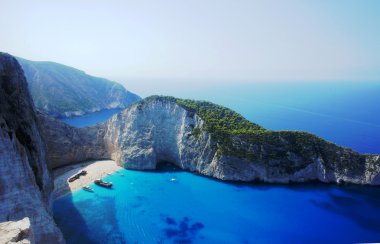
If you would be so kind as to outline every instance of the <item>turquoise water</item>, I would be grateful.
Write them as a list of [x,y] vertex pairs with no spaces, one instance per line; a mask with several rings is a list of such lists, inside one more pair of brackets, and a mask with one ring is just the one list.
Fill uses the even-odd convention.
[[102,188],[92,184],[95,192],[91,193],[81,190],[54,202],[54,216],[68,243],[271,243],[347,243],[380,241],[380,188],[350,186],[342,187],[315,184],[311,185],[300,185],[282,186],[230,184],[217,181],[190,173],[181,171],[145,172],[122,170],[104,179],[114,183],[113,189]]
[[[69,244],[74,243],[335,243],[380,242],[380,188],[349,186],[341,187],[317,184],[303,185],[254,185],[230,184],[217,181],[186,172],[176,171],[145,172],[122,170],[123,176],[116,174],[104,178],[113,182],[115,187],[111,190],[92,185],[95,194],[80,190],[71,195],[54,202],[54,215]],[[188,98],[209,100],[234,109],[252,121],[271,129],[306,130],[341,145],[350,147],[362,153],[380,153],[380,83],[324,83],[299,84],[289,83],[268,85],[258,84],[231,86],[206,86],[204,90],[189,87],[185,90],[168,91],[167,95]],[[104,121],[117,111],[105,111],[88,116],[70,119],[65,122],[81,127]]]

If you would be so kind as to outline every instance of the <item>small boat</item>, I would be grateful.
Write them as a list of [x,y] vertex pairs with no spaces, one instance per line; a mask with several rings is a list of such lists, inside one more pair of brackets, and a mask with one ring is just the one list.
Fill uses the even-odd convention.
[[100,186],[109,188],[112,187],[112,182],[106,182],[100,179],[98,179],[94,181],[94,183]]
[[79,177],[78,175],[75,175],[71,177],[68,179],[68,182],[72,182],[80,178]]
[[94,192],[94,190],[89,186],[84,186],[82,189],[89,192]]
[[171,178],[170,180],[171,182],[175,182],[176,180],[176,178]]
[[111,173],[107,173],[107,175],[111,175]]
[[87,174],[87,171],[86,170],[82,170],[72,176],[68,179],[68,182],[72,182],[80,178],[80,176],[84,175],[83,176]]

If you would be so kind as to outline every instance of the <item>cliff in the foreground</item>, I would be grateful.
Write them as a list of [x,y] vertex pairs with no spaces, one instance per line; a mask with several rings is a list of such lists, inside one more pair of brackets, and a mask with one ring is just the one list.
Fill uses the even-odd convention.
[[91,76],[82,71],[61,64],[50,62],[39,62],[26,60],[21,58],[17,58],[23,69],[28,83],[30,92],[34,101],[36,108],[40,111],[55,117],[68,117],[81,115],[106,109],[125,108],[142,98],[124,88],[121,84],[101,78]]
[[11,240],[15,243],[19,241],[29,241],[33,243],[64,243],[61,232],[56,226],[51,215],[51,194],[53,190],[53,183],[47,167],[46,160],[45,145],[41,137],[33,104],[22,69],[16,60],[8,54],[0,53],[0,177],[0,244]]
[[[350,149],[337,146],[309,133],[292,131],[271,131],[252,123],[230,109],[207,102],[178,99],[171,97],[152,96],[136,103],[114,116],[105,123],[97,126],[79,129],[66,125],[58,121],[50,120],[50,126],[43,126],[43,134],[48,142],[48,152],[50,163],[54,167],[85,159],[110,158],[129,169],[155,169],[157,164],[162,161],[172,162],[183,169],[195,172],[222,180],[241,181],[260,181],[274,183],[317,181],[334,183],[347,182],[358,184],[380,184],[380,155],[362,155]],[[66,155],[63,161],[58,158],[63,147]],[[96,145],[96,150],[90,149],[92,145]],[[68,141],[76,141],[72,145]],[[84,151],[81,155],[78,151]]]

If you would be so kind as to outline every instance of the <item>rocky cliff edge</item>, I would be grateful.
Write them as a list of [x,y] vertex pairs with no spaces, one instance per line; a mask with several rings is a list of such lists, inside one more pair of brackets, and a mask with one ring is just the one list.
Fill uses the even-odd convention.
[[[115,115],[105,123],[97,126],[78,129],[50,119],[48,123],[51,129],[43,130],[44,136],[48,142],[48,150],[51,165],[57,166],[87,159],[107,158],[115,160],[118,164],[130,169],[151,170],[156,168],[157,163],[165,161],[171,162],[183,169],[195,172],[222,180],[235,181],[258,181],[272,183],[280,183],[318,181],[331,183],[380,184],[380,155],[362,155],[350,149],[338,146],[306,132],[290,131],[270,131],[250,122],[232,110],[209,102],[178,99],[171,97],[153,96],[136,103],[123,111]],[[58,158],[63,147],[65,152],[64,161]],[[41,118],[45,121],[49,118]]]
[[30,230],[34,238],[35,243],[64,243],[61,232],[54,223],[51,213],[51,195],[53,188],[52,180],[47,167],[46,160],[45,145],[42,139],[36,117],[32,100],[28,92],[27,84],[21,68],[17,61],[11,56],[0,52],[0,161],[1,165],[0,170],[0,222],[16,222],[28,217],[30,221]]

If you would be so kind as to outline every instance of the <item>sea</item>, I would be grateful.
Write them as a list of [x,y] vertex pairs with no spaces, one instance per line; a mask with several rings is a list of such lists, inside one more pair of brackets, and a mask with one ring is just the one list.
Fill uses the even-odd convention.
[[[161,164],[158,170],[153,172],[143,172],[123,169],[103,179],[114,183],[113,189],[105,189],[92,184],[95,193],[79,190],[55,201],[53,207],[54,217],[69,244],[74,243],[357,243],[380,242],[380,188],[365,186],[338,186],[314,183],[298,185],[244,184],[221,182],[192,173],[183,171],[169,164]],[[330,141],[362,153],[380,153],[380,82],[311,82],[307,83],[284,82],[274,83],[205,86],[204,89],[194,88],[169,90],[160,94],[185,98],[206,100],[226,106],[238,112],[253,122],[274,130],[300,130],[310,132]],[[93,125],[104,121],[119,110],[97,112],[86,116],[67,119],[64,121],[78,127]]]

